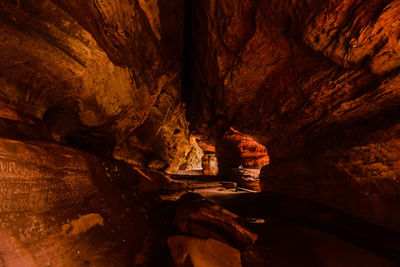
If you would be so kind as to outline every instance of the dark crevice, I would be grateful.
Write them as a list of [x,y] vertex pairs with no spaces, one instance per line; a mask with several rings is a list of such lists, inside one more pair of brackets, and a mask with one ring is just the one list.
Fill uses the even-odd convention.
[[192,57],[193,44],[192,43],[192,2],[194,1],[189,0],[185,0],[184,7],[184,26],[183,45],[183,49],[182,53],[183,57],[182,76],[182,100],[186,103],[190,103],[191,98],[192,94],[191,90],[191,86],[193,82],[192,71],[193,66]]

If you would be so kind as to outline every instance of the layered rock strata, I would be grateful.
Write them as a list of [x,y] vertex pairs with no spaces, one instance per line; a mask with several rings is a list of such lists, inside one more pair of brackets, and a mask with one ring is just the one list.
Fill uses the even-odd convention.
[[210,133],[217,139],[230,126],[267,146],[271,162],[262,169],[262,190],[275,192],[318,201],[374,223],[400,230],[399,204],[400,191],[399,122],[400,54],[398,43],[400,34],[399,19],[400,2],[388,0],[368,1],[302,1],[217,1],[191,1],[191,90],[187,97],[189,101],[189,117],[195,129]]

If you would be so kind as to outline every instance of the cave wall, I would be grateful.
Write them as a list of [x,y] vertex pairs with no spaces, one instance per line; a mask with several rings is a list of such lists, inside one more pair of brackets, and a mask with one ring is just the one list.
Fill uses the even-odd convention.
[[[189,128],[201,134],[208,143],[217,146],[222,135],[231,126],[267,147],[272,161],[261,172],[261,189],[318,201],[375,223],[399,230],[400,187],[398,178],[400,171],[399,109],[400,63],[399,43],[400,33],[400,2],[396,0],[338,0],[322,1],[300,0],[282,1],[236,0],[150,1],[104,0],[86,1],[46,0],[32,1],[6,0],[0,2],[0,96],[5,110],[14,106],[21,108],[25,114],[21,119],[18,112],[1,111],[3,118],[43,124],[40,128],[49,131],[46,140],[76,147],[102,156],[112,156],[130,163],[173,173],[189,159],[192,145]],[[14,127],[5,122],[2,127]]]
[[181,101],[181,79],[184,11],[183,0],[171,2],[167,1],[52,1],[48,0],[32,1],[20,1],[8,0],[0,2],[0,39],[0,96],[19,106],[25,106],[25,112],[45,122],[54,139],[61,143],[71,145],[100,155],[111,155],[142,166],[150,166],[172,172],[178,169],[191,149],[190,136],[184,108]]
[[40,123],[30,122],[19,111],[19,119],[15,120],[0,118],[0,126],[2,130],[0,141],[0,262],[5,266],[84,266],[88,265],[103,266],[128,266],[145,263],[148,259],[142,255],[143,245],[153,226],[149,221],[149,208],[157,191],[152,182],[140,172],[133,169],[124,162],[103,158],[49,141],[51,137],[41,127]]
[[267,146],[271,161],[261,172],[261,190],[276,192],[296,197],[315,200],[372,222],[399,230],[400,216],[396,211],[400,209],[400,156],[399,123],[398,116],[400,104],[399,46],[400,30],[399,18],[400,1],[381,0],[371,1],[352,0],[310,1],[304,0],[282,1],[227,1],[192,1],[191,12],[191,89],[187,96],[189,103],[188,117],[194,129],[210,133],[216,141],[229,125]]
[[149,220],[150,209],[162,188],[174,183],[163,173],[138,167],[146,167],[173,172],[186,162],[192,147],[184,106],[181,101],[181,78],[183,1],[53,1],[47,0],[31,1],[0,0],[0,224],[0,262],[7,266],[148,266],[151,255],[149,248],[153,232],[158,232]]

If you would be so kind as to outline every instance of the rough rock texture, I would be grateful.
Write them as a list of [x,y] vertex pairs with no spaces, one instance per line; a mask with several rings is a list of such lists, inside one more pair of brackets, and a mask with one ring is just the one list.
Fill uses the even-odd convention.
[[179,199],[177,208],[174,219],[174,224],[181,233],[203,238],[212,238],[239,248],[243,248],[254,243],[257,239],[257,235],[246,228],[244,219],[234,214],[197,194],[191,193],[187,193]]
[[[137,220],[146,220],[145,214],[139,215],[146,205],[131,192],[144,192],[150,195],[159,190],[168,178],[159,173],[143,171],[145,167],[172,173],[193,164],[200,153],[194,152],[195,137],[206,155],[211,155],[227,130],[232,127],[267,147],[272,163],[262,168],[260,189],[318,201],[377,224],[400,231],[400,125],[398,117],[400,109],[400,0],[293,0],[289,1],[231,0],[92,0],[2,0],[0,5],[0,129],[2,198],[1,238],[5,261],[20,259],[20,264],[57,265],[64,257],[72,267],[93,260],[94,265],[122,266],[132,264],[136,241],[141,242],[145,232]],[[113,160],[103,161],[99,156],[119,158],[136,166],[133,170],[127,164]],[[115,224],[121,227],[121,234],[109,234]],[[56,240],[60,240],[61,252],[53,257],[47,256],[58,250]],[[118,174],[122,167],[130,178]],[[30,229],[26,234],[20,225]],[[122,239],[123,233],[131,239]],[[195,135],[191,135],[188,122]],[[210,208],[208,215],[216,211]]]
[[168,239],[168,243],[172,256],[177,267],[191,266],[196,267],[240,267],[242,266],[241,262],[240,251],[225,244],[217,240],[211,239],[203,239],[187,236],[173,236]]
[[144,244],[148,243],[149,236],[155,229],[148,216],[150,208],[154,203],[158,192],[168,190],[180,190],[183,186],[179,183],[175,183],[164,173],[129,165],[122,161],[100,157],[72,148],[60,145],[54,142],[54,136],[49,132],[46,122],[31,114],[27,114],[32,106],[28,103],[15,105],[2,98],[0,102],[0,189],[0,261],[6,266],[84,266],[88,265],[99,266],[147,266],[151,260]]
[[202,164],[203,174],[206,175],[217,175],[218,173],[218,162],[215,153],[205,153],[202,158]]
[[179,170],[181,171],[185,171],[185,170],[189,171],[194,170],[198,171],[202,169],[202,158],[204,154],[203,150],[200,147],[197,143],[196,139],[195,137],[191,137],[190,141],[191,145],[191,150],[187,154],[185,160],[183,164],[179,166]]
[[265,165],[269,164],[269,159],[267,149],[262,145],[256,142],[255,140],[248,136],[246,136],[231,128],[227,131],[217,143],[216,150],[217,151],[216,155],[218,159],[218,166],[220,171],[224,169],[237,168],[240,166],[244,168],[260,169]]
[[376,0],[372,1],[350,0],[310,1],[306,0],[280,1],[197,0],[191,2],[191,37],[187,42],[191,49],[188,73],[191,91],[187,91],[189,118],[194,129],[212,135],[215,140],[230,126],[253,137],[267,147],[272,162],[262,170],[262,189],[319,201],[375,223],[399,230],[400,220],[400,185],[398,180],[400,172],[400,148],[398,115],[400,106],[400,52],[399,48],[400,26],[400,0]]
[[260,169],[238,168],[234,168],[230,169],[226,169],[220,174],[218,174],[224,178],[232,179],[236,181],[239,187],[241,187],[249,189],[256,191],[261,191],[260,186]]
[[253,190],[260,191],[259,180],[260,169],[269,163],[269,158],[267,150],[264,146],[260,144],[250,137],[242,134],[231,127],[217,142],[216,151],[217,151],[216,155],[218,159],[218,175],[224,179],[233,179],[239,186]]
[[[151,229],[148,219],[151,192],[141,191],[144,177],[132,171],[124,162],[104,159],[71,148],[35,139],[42,134],[33,125],[23,126],[14,121],[0,119],[2,130],[0,145],[0,259],[4,266],[79,266],[89,265],[102,266],[127,266],[132,264],[144,238]],[[30,132],[31,140],[26,140],[25,132]],[[6,132],[6,125],[12,126],[12,132]]]
[[54,138],[59,142],[104,155],[111,155],[139,165],[153,167],[174,172],[183,164],[191,146],[184,107],[180,101],[183,34],[183,1],[96,1],[70,1],[56,0],[22,1],[6,0],[0,2],[0,95],[12,104],[26,107],[25,112],[44,121]]

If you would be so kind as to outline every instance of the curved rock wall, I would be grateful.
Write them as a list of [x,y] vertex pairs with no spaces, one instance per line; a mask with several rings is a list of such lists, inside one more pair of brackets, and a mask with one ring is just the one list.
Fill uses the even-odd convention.
[[346,1],[335,0],[325,1],[296,0],[292,1],[227,1],[192,1],[192,21],[191,62],[192,90],[189,95],[189,115],[195,129],[214,134],[214,139],[230,125],[267,146],[271,161],[262,171],[262,189],[302,198],[316,200],[372,222],[399,230],[400,216],[394,211],[399,210],[400,184],[398,179],[400,172],[400,149],[398,112],[400,107],[399,43],[400,31],[399,20],[400,2],[387,0],[365,1],[358,0]]
[[[38,126],[19,124],[15,121],[0,119],[2,130],[0,141],[0,238],[1,263],[7,266],[83,266],[87,265],[106,266],[128,266],[135,263],[135,255],[140,253],[141,245],[152,226],[148,219],[149,206],[152,202],[151,195],[155,192],[151,183],[140,173],[133,170],[123,162],[105,159],[77,150],[56,144],[37,140],[39,138],[44,139]],[[8,130],[5,125],[12,126]]]
[[154,165],[153,159],[159,160],[160,169],[177,170],[191,149],[188,125],[185,116],[185,109],[181,102],[181,74],[184,1],[110,1],[18,1],[8,0],[0,2],[0,29],[1,33],[0,50],[0,94],[16,105],[30,107],[25,111],[45,122],[54,139],[61,143],[70,145],[102,155],[112,155],[143,166]]
[[242,134],[232,128],[227,131],[217,143],[216,150],[216,155],[218,159],[218,165],[220,170],[228,168],[237,168],[240,166],[243,168],[257,169],[261,169],[265,165],[269,164],[269,159],[267,149],[262,145],[258,143],[250,137]]
[[[396,0],[331,0],[327,1],[295,0],[288,1],[230,0],[157,1],[127,0],[80,1],[76,0],[4,0],[0,4],[0,94],[7,107],[18,106],[29,115],[22,120],[43,123],[56,141],[102,155],[113,156],[135,164],[174,173],[184,164],[191,150],[189,126],[201,134],[208,143],[215,145],[230,126],[268,147],[271,163],[262,170],[261,189],[319,201],[375,223],[399,230],[400,186],[400,148],[398,115],[400,108],[400,53],[399,49],[400,27],[400,2]],[[19,120],[18,113],[2,112],[13,120]],[[7,121],[2,127],[11,127]]]

